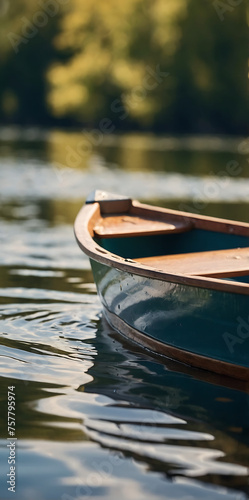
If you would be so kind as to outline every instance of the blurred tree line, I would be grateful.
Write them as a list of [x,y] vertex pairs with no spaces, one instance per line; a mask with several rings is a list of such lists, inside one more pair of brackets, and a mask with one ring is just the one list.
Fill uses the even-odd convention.
[[104,133],[117,130],[140,129],[171,133],[213,133],[246,134],[248,129],[248,6],[244,0],[33,0],[1,0],[0,8],[1,42],[0,63],[0,124],[23,124],[78,126],[101,129]]

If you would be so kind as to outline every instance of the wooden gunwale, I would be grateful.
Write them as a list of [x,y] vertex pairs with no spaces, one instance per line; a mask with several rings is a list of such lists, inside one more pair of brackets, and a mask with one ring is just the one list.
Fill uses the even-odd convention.
[[[190,286],[215,290],[230,293],[249,295],[249,286],[248,284],[211,277],[164,272],[142,264],[130,259],[126,259],[105,250],[94,240],[94,226],[101,221],[101,203],[95,202],[83,207],[79,213],[76,219],[74,228],[76,239],[81,249],[91,258],[107,266],[116,268],[130,273],[148,278]],[[155,207],[142,204],[136,201],[132,201],[126,214],[132,214],[138,216],[143,216],[161,221],[167,219],[169,215],[177,220],[183,218],[188,222],[194,225],[195,228],[243,236],[249,236],[249,224],[193,214]],[[108,213],[114,214],[119,211],[118,200],[116,205],[112,202],[111,207],[108,207]]]
[[154,206],[152,207],[146,204],[142,204],[135,200],[133,200],[130,212],[139,215],[143,215],[150,216],[155,218],[156,213],[156,219],[160,220],[164,219],[166,214],[171,216],[176,219],[180,219],[184,218],[185,221],[194,223],[195,229],[203,229],[220,232],[245,236],[249,236],[249,223],[238,222],[236,221],[208,216],[200,215],[181,211],[177,211],[172,209],[166,209]]

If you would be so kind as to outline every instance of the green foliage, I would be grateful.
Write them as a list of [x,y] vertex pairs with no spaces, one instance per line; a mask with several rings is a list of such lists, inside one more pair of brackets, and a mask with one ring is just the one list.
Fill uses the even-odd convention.
[[150,129],[162,132],[212,132],[241,134],[247,132],[248,100],[248,27],[245,1],[219,0],[105,0],[40,0],[32,2],[28,0],[16,0],[14,8],[7,0],[3,0],[3,8],[0,12],[1,42],[0,110],[3,122],[38,123],[72,123],[92,127],[105,127],[107,131],[133,128]]
[[0,65],[0,114],[2,123],[41,124],[51,122],[51,114],[46,105],[46,97],[47,89],[46,72],[49,65],[55,58],[62,59],[53,47],[53,39],[57,31],[62,8],[54,18],[46,12],[46,2],[42,3],[38,1],[18,0],[14,3],[4,0],[6,7],[2,11],[0,17],[0,42],[1,46]]
[[65,65],[55,64],[48,73],[51,90],[48,98],[52,111],[59,116],[71,115],[91,125],[107,116],[112,118],[113,122],[121,126],[123,121],[136,123],[141,126],[153,124],[159,108],[158,97],[159,85],[167,89],[171,84],[165,83],[167,70],[168,61],[171,60],[176,50],[180,35],[177,23],[185,14],[185,0],[159,0],[155,1],[147,0],[111,0],[104,2],[93,0],[83,3],[79,0],[71,0],[71,10],[63,20],[61,33],[55,41],[57,49],[70,49],[75,52]]

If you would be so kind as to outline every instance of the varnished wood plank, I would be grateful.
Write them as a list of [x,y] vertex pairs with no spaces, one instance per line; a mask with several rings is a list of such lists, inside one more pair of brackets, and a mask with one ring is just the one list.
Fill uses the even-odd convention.
[[169,209],[143,204],[133,199],[132,204],[130,209],[130,213],[136,215],[142,215],[145,217],[153,217],[158,220],[164,220],[164,218],[170,216],[176,219],[183,219],[192,223],[197,228],[206,230],[240,235],[249,237],[249,223],[242,222],[208,216],[201,215]]
[[249,247],[245,248],[241,248],[211,251],[197,252],[171,255],[167,255],[137,259],[135,260],[141,263],[166,272],[179,273],[194,276],[210,276],[222,277],[237,276],[249,274]]
[[93,229],[96,236],[107,238],[115,237],[136,236],[171,233],[177,233],[189,230],[193,227],[192,223],[183,219],[176,220],[169,216],[167,220],[164,221],[160,220],[146,218],[127,214],[122,215],[104,216],[98,220]]

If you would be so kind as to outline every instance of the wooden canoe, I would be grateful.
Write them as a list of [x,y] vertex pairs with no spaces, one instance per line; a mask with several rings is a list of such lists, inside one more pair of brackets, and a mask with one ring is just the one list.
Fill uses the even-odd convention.
[[75,236],[80,247],[90,258],[94,278],[107,320],[116,330],[152,351],[193,366],[240,379],[249,380],[249,224],[149,206],[127,198],[97,191],[90,195],[75,220]]

